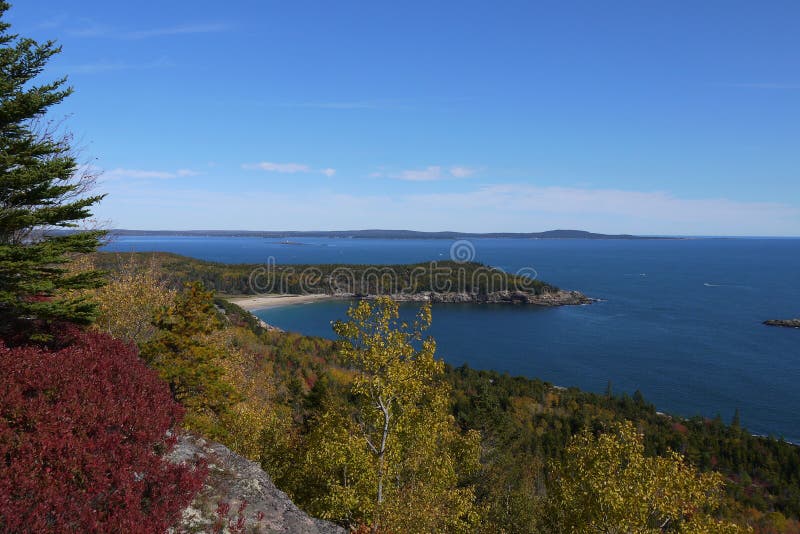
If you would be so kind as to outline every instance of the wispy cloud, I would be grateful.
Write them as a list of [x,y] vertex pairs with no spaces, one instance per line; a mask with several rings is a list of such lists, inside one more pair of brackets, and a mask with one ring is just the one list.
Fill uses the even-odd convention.
[[311,172],[311,168],[308,165],[295,163],[284,163],[266,162],[267,161],[253,164],[243,164],[242,167],[248,170],[261,170],[269,172],[288,173],[292,174],[295,173],[306,173]]
[[67,19],[67,15],[63,13],[59,13],[50,16],[39,23],[38,27],[42,29],[51,29],[61,27]]
[[306,164],[294,163],[280,163],[264,161],[264,162],[249,164],[242,164],[242,168],[248,170],[260,170],[268,172],[284,173],[288,174],[303,173],[319,173],[331,177],[335,175],[336,170],[332,168],[313,169],[312,167]]
[[68,31],[68,34],[75,37],[83,37],[87,38],[96,37],[103,37],[132,40],[145,39],[157,37],[199,34],[216,33],[228,31],[232,29],[232,25],[225,23],[208,23],[186,24],[164,27],[150,28],[134,30],[121,30],[113,27],[92,22],[84,27]]
[[401,180],[416,181],[431,181],[440,180],[443,175],[441,166],[429,166],[423,169],[413,170],[405,170],[393,176]]
[[592,227],[599,228],[603,225],[625,223],[620,230],[634,231],[638,228],[660,228],[652,233],[679,234],[715,233],[720,234],[751,234],[772,225],[772,230],[763,230],[765,235],[780,233],[780,229],[800,228],[800,210],[790,205],[774,202],[747,202],[721,198],[687,199],[662,191],[641,191],[540,186],[517,184],[494,184],[468,192],[416,195],[410,197],[418,208],[433,206],[442,210],[473,210],[524,219],[533,216],[542,216],[549,220],[560,221],[560,225],[583,220],[595,221]]
[[120,179],[169,179],[196,176],[201,173],[190,169],[180,169],[173,171],[149,170],[116,168],[102,173],[102,178],[111,180]]
[[106,72],[133,70],[146,70],[169,67],[174,64],[168,58],[163,57],[153,61],[144,63],[131,63],[123,61],[101,60],[94,62],[70,66],[65,69],[72,73],[90,74]]
[[282,105],[286,107],[338,110],[407,110],[412,108],[408,101],[397,99],[366,99],[362,100],[322,101],[291,102]]
[[449,169],[451,175],[458,178],[464,178],[472,175],[476,173],[477,169],[472,168],[463,166],[454,166]]
[[779,90],[800,90],[800,83],[736,83],[732,84],[728,84],[728,86],[732,87],[752,89]]
[[154,37],[180,35],[218,33],[228,31],[233,28],[231,25],[224,23],[214,23],[210,24],[196,24],[147,29],[123,33],[123,37],[130,39],[142,39]]
[[72,37],[101,37],[113,35],[115,32],[110,26],[104,25],[94,22],[83,23],[80,27],[69,29],[65,32]]
[[420,169],[411,169],[393,173],[382,171],[370,173],[370,178],[387,177],[401,180],[422,182],[423,181],[435,181],[453,179],[466,178],[475,174],[479,170],[474,168],[463,166],[452,166],[448,168],[438,165],[433,165]]
[[[303,230],[318,229],[345,229],[375,227],[423,230],[498,231],[533,231],[560,228],[575,228],[607,233],[686,235],[800,235],[800,209],[783,203],[738,201],[724,198],[687,199],[665,192],[539,186],[527,184],[494,184],[459,192],[403,195],[371,194],[322,187],[312,190],[299,204],[294,193],[276,193],[257,188],[247,191],[206,191],[195,188],[171,186],[182,182],[164,181],[154,185],[139,181],[116,182],[97,216],[113,219],[116,227],[194,229],[201,228],[238,229],[290,228]],[[267,215],[260,208],[264,205],[272,206]],[[141,216],[145,207],[149,217]]]

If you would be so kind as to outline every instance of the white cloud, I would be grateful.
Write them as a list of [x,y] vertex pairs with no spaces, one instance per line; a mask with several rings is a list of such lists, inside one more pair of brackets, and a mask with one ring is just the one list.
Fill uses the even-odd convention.
[[123,179],[127,178],[136,179],[169,179],[181,177],[186,177],[199,175],[199,172],[189,169],[179,169],[175,171],[143,170],[135,169],[116,168],[108,171],[102,172],[102,178],[107,179]]
[[288,173],[306,173],[311,171],[310,167],[304,164],[290,163],[261,162],[254,164],[243,164],[242,167],[249,170],[261,170],[269,172]]
[[[390,175],[391,177],[402,180],[411,181],[435,181],[456,178],[466,178],[476,173],[477,169],[464,166],[452,166],[445,171],[440,165],[435,165],[420,169],[404,170],[398,173]],[[374,173],[370,176],[378,177],[384,175],[380,173]]]
[[409,181],[431,181],[440,180],[442,177],[442,170],[440,166],[429,166],[421,170],[405,170],[395,175],[396,178]]
[[316,170],[307,164],[291,163],[278,163],[268,161],[251,164],[242,164],[242,168],[249,170],[260,170],[268,172],[286,173],[290,174],[299,173],[320,173],[326,176],[331,177],[336,174],[336,170],[332,168],[324,168]]
[[455,177],[462,178],[470,176],[476,173],[477,169],[461,166],[454,166],[450,168],[450,174]]

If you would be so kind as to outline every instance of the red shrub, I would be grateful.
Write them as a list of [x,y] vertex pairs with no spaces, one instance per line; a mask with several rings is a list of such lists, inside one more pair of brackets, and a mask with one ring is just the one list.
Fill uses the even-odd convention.
[[135,348],[101,334],[79,333],[69,346],[55,351],[34,347],[9,348],[0,343],[0,517],[0,532],[161,532],[180,518],[180,513],[203,483],[204,470],[169,464],[161,456],[174,445],[175,437],[168,438],[167,433],[180,419],[183,410],[171,398],[168,388],[138,357]]

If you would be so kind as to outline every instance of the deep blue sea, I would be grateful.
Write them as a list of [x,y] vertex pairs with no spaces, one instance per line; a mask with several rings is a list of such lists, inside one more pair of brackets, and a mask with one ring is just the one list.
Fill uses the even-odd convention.
[[[541,279],[564,288],[576,289],[603,301],[587,306],[548,309],[510,306],[444,305],[434,306],[432,334],[437,340],[439,354],[452,364],[503,371],[602,393],[610,380],[616,393],[639,391],[661,411],[682,415],[722,416],[727,421],[739,407],[743,422],[752,433],[777,435],[800,444],[800,330],[763,326],[763,319],[800,317],[800,239],[719,239],[651,240],[559,240],[473,239],[477,260],[512,272],[524,267],[533,267]],[[451,240],[404,240],[297,238],[297,244],[281,244],[279,239],[219,237],[125,236],[115,239],[105,250],[166,251],[227,263],[264,262],[271,256],[279,263],[404,263],[449,259]],[[262,310],[256,314],[275,326],[308,334],[332,337],[329,321],[343,317],[347,302],[331,301]]]

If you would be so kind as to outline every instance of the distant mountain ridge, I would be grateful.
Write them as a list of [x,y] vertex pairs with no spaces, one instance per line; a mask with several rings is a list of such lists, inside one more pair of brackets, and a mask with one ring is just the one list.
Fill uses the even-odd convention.
[[256,231],[244,230],[240,231],[222,230],[138,230],[116,229],[110,232],[115,235],[160,235],[193,236],[248,237],[281,238],[310,237],[345,238],[417,239],[458,239],[481,238],[555,239],[669,239],[662,237],[651,237],[626,234],[602,234],[579,230],[570,230],[560,229],[541,232],[510,232],[470,233],[449,231],[433,232],[402,230],[390,230],[374,229],[343,231]]

